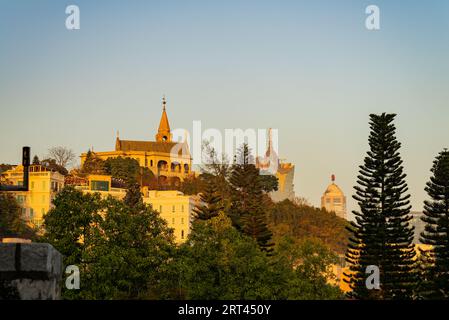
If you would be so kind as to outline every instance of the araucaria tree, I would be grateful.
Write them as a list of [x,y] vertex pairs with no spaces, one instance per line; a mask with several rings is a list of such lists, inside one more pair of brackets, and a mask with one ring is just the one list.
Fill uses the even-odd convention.
[[429,182],[427,182],[425,190],[431,199],[424,202],[424,215],[421,219],[426,223],[424,232],[421,233],[421,243],[432,245],[433,249],[429,251],[431,259],[434,263],[432,272],[433,274],[428,290],[425,294],[430,298],[449,299],[449,150],[445,149],[436,157],[431,170],[432,174]]
[[264,205],[264,194],[262,182],[259,171],[252,162],[249,148],[246,143],[239,150],[238,159],[233,165],[231,170],[230,183],[232,190],[232,203],[228,213],[235,227],[240,230],[245,234],[256,240],[261,250],[268,252],[273,251],[272,234],[267,225],[266,220],[267,220]]
[[219,193],[217,185],[213,179],[209,179],[206,183],[205,189],[200,195],[201,204],[196,206],[193,211],[197,219],[204,220],[208,220],[214,217],[218,216],[219,212],[223,210],[222,199]]
[[[410,299],[413,295],[413,288],[415,281],[414,261],[415,253],[413,245],[413,229],[408,222],[411,220],[408,189],[403,170],[402,161],[399,151],[401,145],[397,140],[395,134],[396,129],[393,123],[396,114],[384,114],[378,115],[370,114],[370,123],[369,150],[360,168],[354,198],[360,207],[360,211],[353,211],[356,221],[351,223],[350,231],[352,232],[346,258],[350,270],[347,274],[352,291],[348,296],[358,299]],[[371,265],[378,266],[380,289],[374,288],[366,284],[373,284],[366,268]]]

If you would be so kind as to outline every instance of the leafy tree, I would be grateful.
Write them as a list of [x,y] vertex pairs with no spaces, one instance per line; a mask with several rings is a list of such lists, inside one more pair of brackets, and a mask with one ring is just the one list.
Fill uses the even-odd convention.
[[[338,263],[338,258],[336,254],[320,241],[316,239],[306,239],[298,241],[291,237],[285,236],[280,239],[273,257],[273,267],[280,273],[288,275],[287,280],[284,286],[283,298],[291,299],[316,300],[343,299],[343,294],[336,284],[337,280],[332,267]],[[282,281],[282,277],[278,277],[278,281]]]
[[126,158],[119,157],[115,158],[109,158],[104,162],[106,174],[109,174],[115,178],[123,179],[125,181],[130,184],[137,182],[138,177],[140,168],[139,164],[137,160],[130,158]]
[[222,201],[220,194],[219,196],[217,185],[212,181],[207,181],[205,190],[200,194],[201,203],[195,207],[193,211],[197,219],[204,220],[208,220],[214,217],[218,216],[219,212],[223,210]]
[[135,207],[139,205],[143,204],[141,189],[140,185],[138,183],[134,183],[130,185],[129,185],[127,189],[126,194],[123,200],[129,207]]
[[157,213],[141,202],[131,206],[124,202],[111,198],[102,200],[99,194],[84,194],[70,187],[66,187],[56,197],[54,202],[55,206],[45,217],[46,240],[64,255],[64,263],[76,265],[80,268],[81,284],[81,290],[63,290],[63,296],[68,299],[125,299],[154,298],[152,291],[165,275],[161,271],[173,255],[174,246],[172,233],[165,222]]
[[[353,290],[349,296],[360,299],[407,299],[412,297],[412,290],[415,282],[414,267],[413,227],[408,223],[411,219],[408,190],[399,150],[401,145],[395,137],[394,114],[386,114],[380,115],[370,115],[370,122],[371,132],[369,138],[369,144],[370,148],[360,169],[354,198],[360,207],[360,211],[354,211],[356,222],[352,222],[350,230],[352,234],[346,256],[350,269],[350,285]],[[368,290],[365,284],[366,268],[370,265],[377,265],[380,271],[380,290]]]
[[176,287],[172,292],[183,294],[175,298],[216,300],[220,299],[270,299],[272,295],[271,283],[273,279],[266,255],[260,251],[256,242],[233,228],[230,219],[223,214],[206,221],[196,220],[191,234],[187,242],[181,246],[179,255],[175,262],[177,274],[171,277],[173,283],[169,286]]
[[424,213],[422,220],[426,223],[424,231],[421,234],[421,243],[432,245],[433,250],[429,251],[430,258],[434,263],[433,278],[430,285],[429,291],[426,295],[430,297],[442,299],[449,299],[449,151],[446,149],[439,153],[434,162],[431,170],[432,174],[429,182],[427,182],[425,190],[431,199],[424,202]]
[[126,184],[131,185],[137,183],[143,186],[145,185],[149,185],[152,179],[154,179],[154,175],[151,170],[145,167],[140,167],[139,162],[135,159],[127,157],[126,158],[120,157],[114,158],[108,158],[104,163],[104,167],[105,173],[110,175],[114,178],[123,180]]
[[[100,213],[104,206],[99,193],[91,194],[84,194],[71,186],[66,186],[62,191],[58,193],[53,201],[54,206],[44,217],[45,240],[53,245],[64,257],[64,263],[67,265],[81,265],[84,253],[89,247],[90,243],[88,242],[89,236],[95,226],[101,219]],[[72,293],[76,295],[76,290],[67,290],[66,297],[72,296]]]
[[341,291],[327,280],[333,275],[330,271],[331,264],[335,262],[335,255],[323,245],[318,242],[307,241],[299,245],[289,239],[283,239],[272,256],[268,256],[262,252],[255,240],[239,232],[232,226],[232,222],[222,211],[218,216],[205,221],[201,220],[194,221],[192,231],[186,243],[181,245],[174,259],[168,269],[167,276],[159,285],[166,290],[160,290],[160,298],[167,299],[269,299],[275,300],[296,299],[337,299],[342,297]]
[[86,269],[86,287],[82,293],[82,298],[93,299],[134,299],[157,298],[153,293],[159,282],[166,276],[162,271],[172,258],[174,249],[173,234],[159,214],[144,204],[140,203],[131,207],[124,202],[110,198],[105,201],[104,217],[93,230],[89,238],[91,249],[86,252],[83,258],[87,262]]
[[21,207],[17,202],[14,196],[6,192],[0,192],[0,238],[7,237],[18,237],[30,239],[35,239],[36,237],[35,231],[30,227],[28,226],[21,216]]
[[271,242],[272,234],[268,228],[266,222],[266,214],[264,206],[264,194],[258,169],[251,162],[250,155],[250,151],[246,143],[239,150],[239,161],[233,164],[230,179],[230,184],[232,188],[232,201],[231,206],[228,212],[234,224],[237,228],[253,238],[257,241],[261,249],[269,253],[272,249],[273,243]]

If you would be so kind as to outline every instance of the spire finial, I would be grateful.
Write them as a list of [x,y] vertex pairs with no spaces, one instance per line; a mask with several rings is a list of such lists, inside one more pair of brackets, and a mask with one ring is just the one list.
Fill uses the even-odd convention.
[[162,100],[163,107],[163,111],[167,110],[166,109],[166,97],[164,93]]
[[119,129],[118,131],[117,129],[116,134],[117,139],[119,139]]
[[335,174],[332,174],[331,177],[332,182],[335,182]]

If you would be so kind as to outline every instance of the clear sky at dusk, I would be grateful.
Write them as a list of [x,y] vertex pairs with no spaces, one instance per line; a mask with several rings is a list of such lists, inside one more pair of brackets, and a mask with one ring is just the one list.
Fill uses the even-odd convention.
[[[167,95],[167,111],[172,128],[192,129],[192,120],[201,120],[203,128],[278,128],[280,156],[296,164],[295,191],[316,206],[333,173],[347,196],[349,209],[354,209],[355,204],[351,197],[358,169],[368,148],[368,117],[370,113],[393,112],[398,114],[396,122],[414,210],[422,210],[423,191],[434,156],[449,145],[449,1],[334,1],[46,1],[0,0],[0,163],[16,163],[20,161],[21,146],[30,145],[34,154],[44,157],[49,147],[61,145],[71,148],[78,154],[93,146],[96,151],[113,150],[117,129],[124,140],[153,140],[160,116],[162,94]],[[70,31],[65,28],[65,7],[72,4],[78,5],[81,13],[81,30]],[[381,30],[371,32],[365,28],[365,8],[371,4],[379,5]]]

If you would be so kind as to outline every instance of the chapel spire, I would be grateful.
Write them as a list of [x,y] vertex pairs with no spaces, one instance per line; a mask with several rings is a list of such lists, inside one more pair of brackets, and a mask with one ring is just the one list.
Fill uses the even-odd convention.
[[171,142],[171,135],[169,123],[168,118],[166,111],[166,99],[164,94],[162,101],[163,110],[158,130],[158,132],[156,135],[156,141],[161,142]]

